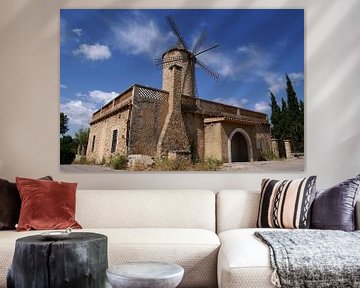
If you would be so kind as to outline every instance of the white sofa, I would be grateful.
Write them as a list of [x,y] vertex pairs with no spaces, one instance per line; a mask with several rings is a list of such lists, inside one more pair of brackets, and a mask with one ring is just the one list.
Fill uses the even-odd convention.
[[[185,271],[184,278],[179,287],[207,288],[216,287],[222,288],[253,287],[273,287],[270,281],[271,272],[268,247],[253,236],[253,232],[260,229],[255,228],[260,194],[254,191],[232,190],[221,191],[217,194],[207,190],[118,190],[114,191],[78,190],[76,218],[84,229],[79,231],[97,232],[108,236],[108,255],[109,265],[122,262],[145,261],[162,261],[175,263],[184,267]],[[0,231],[0,288],[6,287],[6,272],[12,261],[16,238],[42,233],[43,231],[18,232],[14,231]],[[357,223],[360,224],[360,202],[357,206]]]
[[[116,263],[138,261],[162,261],[175,263],[181,265],[185,270],[184,277],[180,287],[217,287],[216,270],[218,252],[220,244],[219,238],[215,233],[215,192],[204,190],[194,190],[190,191],[180,190],[123,190],[115,191],[77,190],[77,197],[76,218],[83,227],[83,231],[96,232],[108,236],[108,262],[110,266]],[[26,232],[6,231],[0,231],[0,288],[6,287],[6,278],[7,270],[11,263],[15,246],[15,239],[22,237],[40,233],[45,231],[30,231]]]
[[[266,230],[263,228],[256,228],[257,215],[260,198],[260,193],[257,191],[233,190],[226,190],[218,192],[216,201],[217,205],[217,231],[221,244],[218,257],[217,275],[219,287],[224,288],[232,288],[245,287],[250,288],[254,287],[269,288],[275,288],[271,283],[271,275],[273,271],[270,267],[270,257],[269,248],[262,242],[253,235],[255,231]],[[356,211],[356,215],[357,229],[360,229],[360,202],[357,202]]]

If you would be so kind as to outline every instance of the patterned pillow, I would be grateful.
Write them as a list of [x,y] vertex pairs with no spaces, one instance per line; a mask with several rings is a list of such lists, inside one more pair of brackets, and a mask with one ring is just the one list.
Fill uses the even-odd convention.
[[296,228],[309,228],[310,222],[310,207],[315,195],[315,190],[316,176],[311,176],[302,179],[286,180],[282,181],[267,179],[263,179],[261,187],[261,195],[257,223],[257,227],[270,228],[287,228],[291,229]]

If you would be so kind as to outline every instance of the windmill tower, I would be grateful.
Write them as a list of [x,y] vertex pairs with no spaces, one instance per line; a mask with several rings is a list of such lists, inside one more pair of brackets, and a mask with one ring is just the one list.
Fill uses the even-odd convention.
[[166,19],[170,28],[177,38],[178,42],[173,48],[164,52],[161,58],[155,60],[156,66],[162,68],[163,70],[162,90],[169,91],[173,88],[171,82],[172,73],[170,68],[174,65],[182,66],[181,73],[181,94],[193,97],[195,97],[197,93],[196,88],[197,87],[195,75],[195,68],[197,65],[213,78],[217,80],[220,76],[204,63],[197,58],[197,56],[215,48],[220,45],[215,45],[200,52],[200,49],[206,40],[206,34],[202,33],[196,42],[191,52],[190,51],[179,30],[174,20],[171,16],[167,16]]

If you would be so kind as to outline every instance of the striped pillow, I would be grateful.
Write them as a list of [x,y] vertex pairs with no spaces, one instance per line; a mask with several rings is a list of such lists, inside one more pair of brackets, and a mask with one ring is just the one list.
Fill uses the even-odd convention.
[[257,223],[257,227],[270,228],[309,228],[310,222],[310,207],[315,195],[315,190],[316,176],[312,176],[301,179],[287,180],[282,181],[267,179],[263,179],[261,186],[261,195]]

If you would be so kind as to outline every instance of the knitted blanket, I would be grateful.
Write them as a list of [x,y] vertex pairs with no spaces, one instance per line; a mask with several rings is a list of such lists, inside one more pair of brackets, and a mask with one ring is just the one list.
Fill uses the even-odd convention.
[[271,265],[274,271],[271,281],[277,287],[289,288],[312,287],[320,288],[325,287],[360,287],[360,231],[348,232],[324,230],[303,230],[269,231],[255,232],[255,236],[259,238],[270,247]]

